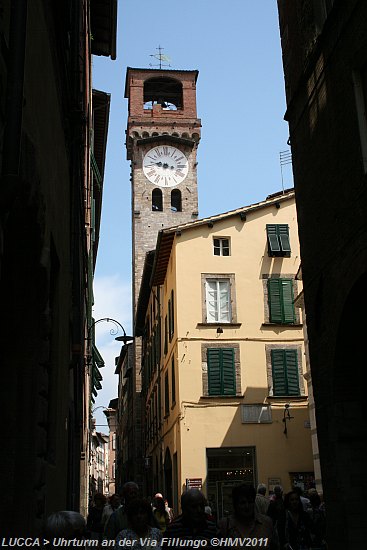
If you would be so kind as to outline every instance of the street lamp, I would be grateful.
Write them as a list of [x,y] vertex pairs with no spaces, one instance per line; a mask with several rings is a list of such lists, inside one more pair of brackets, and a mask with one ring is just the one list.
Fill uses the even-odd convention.
[[284,407],[283,417],[284,429],[283,434],[287,437],[288,430],[287,427],[287,422],[294,418],[294,417],[290,415],[290,409],[289,411],[290,405],[289,403],[286,403]]
[[116,341],[122,341],[125,345],[130,342],[134,340],[134,336],[127,336],[124,328],[121,323],[114,319],[106,317],[107,318],[102,318],[95,321],[91,324],[88,330],[88,340],[90,343],[91,330],[98,324],[102,322],[108,322],[112,323],[116,326],[110,330],[110,335],[114,336],[119,333],[120,328],[124,334],[115,338]]

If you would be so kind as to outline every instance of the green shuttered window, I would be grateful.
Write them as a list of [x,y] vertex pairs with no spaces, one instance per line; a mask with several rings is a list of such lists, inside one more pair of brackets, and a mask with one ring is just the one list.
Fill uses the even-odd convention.
[[269,319],[271,323],[290,324],[295,323],[295,311],[294,307],[293,280],[291,279],[275,278],[268,278],[268,292],[269,314]]
[[236,379],[234,359],[234,348],[208,348],[207,353],[208,379],[208,391],[209,395],[215,395],[230,396],[236,394]]
[[267,224],[266,226],[268,246],[268,256],[283,256],[290,257],[291,249],[290,244],[289,233],[289,229],[288,224]]
[[165,375],[164,384],[164,402],[165,412],[165,416],[169,415],[170,404],[169,399],[169,386],[168,371]]
[[170,343],[172,339],[174,334],[174,292],[173,289],[171,292],[171,296],[168,302],[168,312],[169,338]]
[[271,350],[272,374],[273,378],[273,396],[293,396],[300,395],[299,378],[297,350],[291,349],[277,349],[275,350]]

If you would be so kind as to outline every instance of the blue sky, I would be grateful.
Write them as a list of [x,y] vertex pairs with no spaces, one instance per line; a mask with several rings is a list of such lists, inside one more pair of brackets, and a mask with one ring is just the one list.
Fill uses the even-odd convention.
[[[202,122],[201,140],[198,151],[198,163],[199,217],[205,217],[237,208],[262,200],[269,194],[282,190],[279,151],[287,150],[288,126],[283,118],[286,107],[276,0],[159,0],[118,0],[117,57],[115,61],[101,57],[93,57],[93,87],[111,94],[111,107],[106,160],[101,231],[94,290],[95,297],[94,318],[111,317],[116,319],[132,334],[131,311],[131,221],[130,166],[126,159],[125,134],[127,119],[127,101],[124,97],[126,66],[149,68],[149,64],[157,62],[149,55],[157,52],[158,44],[163,47],[173,69],[198,69],[197,100],[198,116]],[[101,372],[104,379],[95,406],[107,406],[111,398],[117,397],[117,377],[114,373],[114,358],[119,352],[119,346],[108,331],[114,326],[101,322],[96,328],[97,344],[107,365]],[[290,165],[282,168],[285,188],[293,186]],[[99,409],[95,414],[98,424],[106,424],[103,409]],[[98,429],[105,432],[102,425]]]

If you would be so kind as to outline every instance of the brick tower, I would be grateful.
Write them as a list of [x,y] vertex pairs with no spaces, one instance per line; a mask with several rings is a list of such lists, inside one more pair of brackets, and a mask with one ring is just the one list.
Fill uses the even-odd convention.
[[[197,118],[196,101],[196,83],[199,71],[127,68],[125,88],[125,96],[128,100],[128,121],[126,133],[127,158],[131,163],[132,211],[133,318],[134,322],[146,252],[155,249],[158,233],[160,229],[195,220],[198,215],[197,168],[197,149],[200,138],[201,121]],[[142,470],[138,464],[142,464],[141,431],[141,417],[140,402],[141,380],[140,374],[141,364],[140,339],[136,339],[134,345],[134,363],[133,386],[134,463],[137,469],[129,475],[142,484]]]

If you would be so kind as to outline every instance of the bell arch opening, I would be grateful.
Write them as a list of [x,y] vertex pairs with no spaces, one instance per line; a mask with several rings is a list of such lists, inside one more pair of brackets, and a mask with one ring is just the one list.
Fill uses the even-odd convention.
[[173,189],[171,193],[171,210],[174,212],[181,212],[182,210],[182,200],[181,191],[177,189]]
[[183,89],[182,84],[180,81],[170,78],[159,78],[155,77],[149,79],[144,82],[144,109],[152,109],[154,104],[160,104],[163,110],[183,110]]
[[163,198],[161,189],[157,188],[155,188],[152,192],[152,211],[163,211]]

